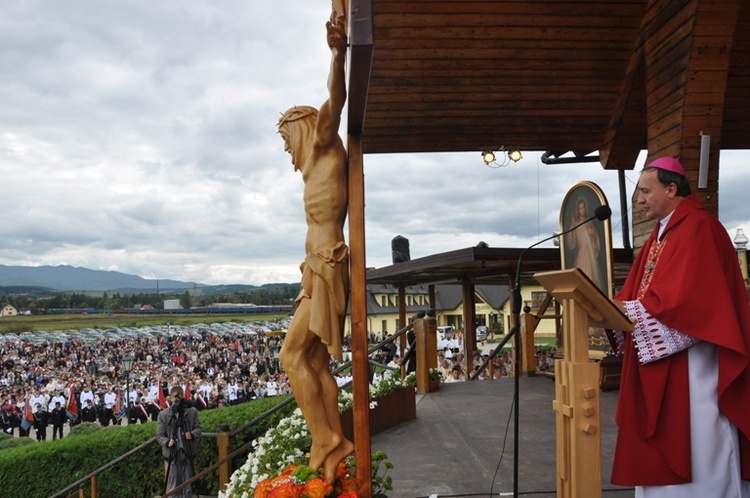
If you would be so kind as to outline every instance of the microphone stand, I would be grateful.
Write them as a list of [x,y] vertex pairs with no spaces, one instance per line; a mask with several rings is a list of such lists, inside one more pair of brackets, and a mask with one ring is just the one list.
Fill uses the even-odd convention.
[[512,292],[513,300],[512,313],[516,324],[501,344],[501,348],[512,336],[516,336],[516,352],[514,364],[515,375],[514,380],[514,474],[513,497],[518,498],[519,452],[519,407],[520,403],[519,390],[521,371],[522,341],[516,335],[520,327],[520,317],[522,301],[521,288],[521,270],[523,257],[527,251],[545,242],[562,236],[575,230],[581,226],[595,219],[606,220],[612,214],[609,206],[601,205],[595,211],[595,215],[562,232],[536,242],[522,251],[517,261],[515,287]]

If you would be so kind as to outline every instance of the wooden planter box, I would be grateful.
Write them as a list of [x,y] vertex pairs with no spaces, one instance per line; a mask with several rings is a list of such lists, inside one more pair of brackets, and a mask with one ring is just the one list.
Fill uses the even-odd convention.
[[[399,425],[405,422],[416,418],[416,399],[414,387],[407,387],[396,391],[394,391],[383,396],[375,399],[377,406],[370,410],[369,417],[371,435],[377,434],[383,431]],[[342,428],[345,435],[349,440],[353,440],[353,411],[351,407],[341,413]]]

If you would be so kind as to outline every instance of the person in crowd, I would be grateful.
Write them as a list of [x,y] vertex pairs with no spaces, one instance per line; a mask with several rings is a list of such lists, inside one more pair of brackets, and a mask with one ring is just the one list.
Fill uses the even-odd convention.
[[56,391],[54,396],[50,399],[50,405],[51,407],[55,407],[57,403],[61,403],[59,404],[64,407],[67,406],[67,401],[65,397],[63,396],[61,391]]
[[407,332],[407,349],[402,362],[405,366],[405,371],[406,375],[416,372],[417,364],[416,339],[416,336],[413,329],[412,329]]
[[278,395],[278,384],[273,376],[266,376],[266,396],[270,397]]
[[38,387],[34,390],[34,394],[30,397],[29,401],[33,409],[33,413],[35,413],[39,410],[47,411],[47,398]]
[[7,434],[12,435],[14,426],[13,422],[14,416],[13,410],[13,406],[10,401],[7,397],[0,408],[0,419],[2,427],[3,432]]
[[747,292],[732,241],[718,219],[707,211],[691,190],[684,168],[676,158],[664,157],[651,162],[641,173],[636,189],[637,199],[647,218],[657,221],[653,231],[638,254],[624,285],[613,301],[635,323],[633,332],[608,332],[614,352],[624,355],[616,419],[619,427],[611,481],[615,484],[636,487],[636,496],[645,498],[682,497],[750,498],[750,309]]
[[[383,349],[385,356],[383,363],[387,364],[391,361],[397,352],[398,348],[394,341],[390,341],[383,346]],[[391,338],[393,334],[386,334],[386,339]]]
[[82,407],[88,406],[88,400],[94,401],[94,394],[89,385],[85,385],[80,395],[80,403]]
[[454,365],[451,370],[451,375],[446,379],[446,383],[460,382],[465,380],[462,369],[460,365]]
[[56,440],[59,434],[59,438],[63,438],[63,428],[68,418],[66,413],[66,409],[61,405],[60,401],[55,401],[55,405],[50,414],[50,420],[52,424],[53,428],[53,440]]
[[33,429],[35,430],[36,436],[37,441],[45,441],[47,434],[47,427],[49,423],[48,418],[48,413],[39,402],[34,407],[35,411],[33,413]]
[[137,399],[135,403],[131,407],[133,410],[133,423],[139,423],[143,424],[149,421],[149,414],[146,408],[141,399]]
[[401,373],[401,359],[400,354],[396,353],[391,361],[386,365],[389,369],[386,376],[396,375],[400,377]]
[[487,380],[488,378],[488,373],[487,368],[480,370],[480,366],[476,366],[474,371],[474,375],[478,376],[477,377],[477,380]]
[[236,379],[232,378],[227,388],[227,399],[229,405],[233,405],[237,404],[239,387],[237,384]]
[[114,421],[114,409],[117,399],[117,395],[114,390],[113,386],[110,385],[108,390],[104,397],[104,409],[100,415],[100,421],[101,425],[105,427]]
[[158,415],[162,409],[158,405],[157,401],[150,398],[146,398],[146,402],[145,407],[147,412],[149,416],[149,421],[158,421]]
[[93,399],[87,398],[85,406],[82,409],[80,414],[81,422],[96,422],[98,418],[98,414],[96,406]]

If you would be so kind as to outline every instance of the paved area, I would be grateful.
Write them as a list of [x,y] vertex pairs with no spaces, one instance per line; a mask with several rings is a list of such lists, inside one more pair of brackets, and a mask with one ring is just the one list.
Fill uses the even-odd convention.
[[[395,467],[388,472],[394,479],[394,490],[388,493],[389,498],[411,498],[436,496],[512,496],[514,457],[512,402],[514,390],[513,378],[496,380],[443,384],[439,390],[421,397],[417,400],[417,419],[372,437],[372,451],[384,450]],[[555,497],[556,461],[555,414],[551,407],[554,396],[554,381],[543,377],[525,377],[520,379],[519,496]],[[617,391],[604,391],[602,395],[602,497],[631,498],[635,495],[632,489],[617,487],[609,483],[616,433],[614,419]]]

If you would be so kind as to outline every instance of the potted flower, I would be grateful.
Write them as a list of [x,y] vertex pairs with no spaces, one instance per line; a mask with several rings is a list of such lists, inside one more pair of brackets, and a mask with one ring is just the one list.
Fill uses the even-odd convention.
[[[428,381],[427,392],[431,392],[435,391],[439,389],[442,378],[442,374],[439,369],[431,368],[428,374]],[[415,373],[411,373],[405,377],[403,383],[406,385],[412,386],[416,388],[417,382]]]
[[438,369],[432,368],[429,371],[429,392],[433,392],[439,389],[441,383],[442,377],[442,373]]

